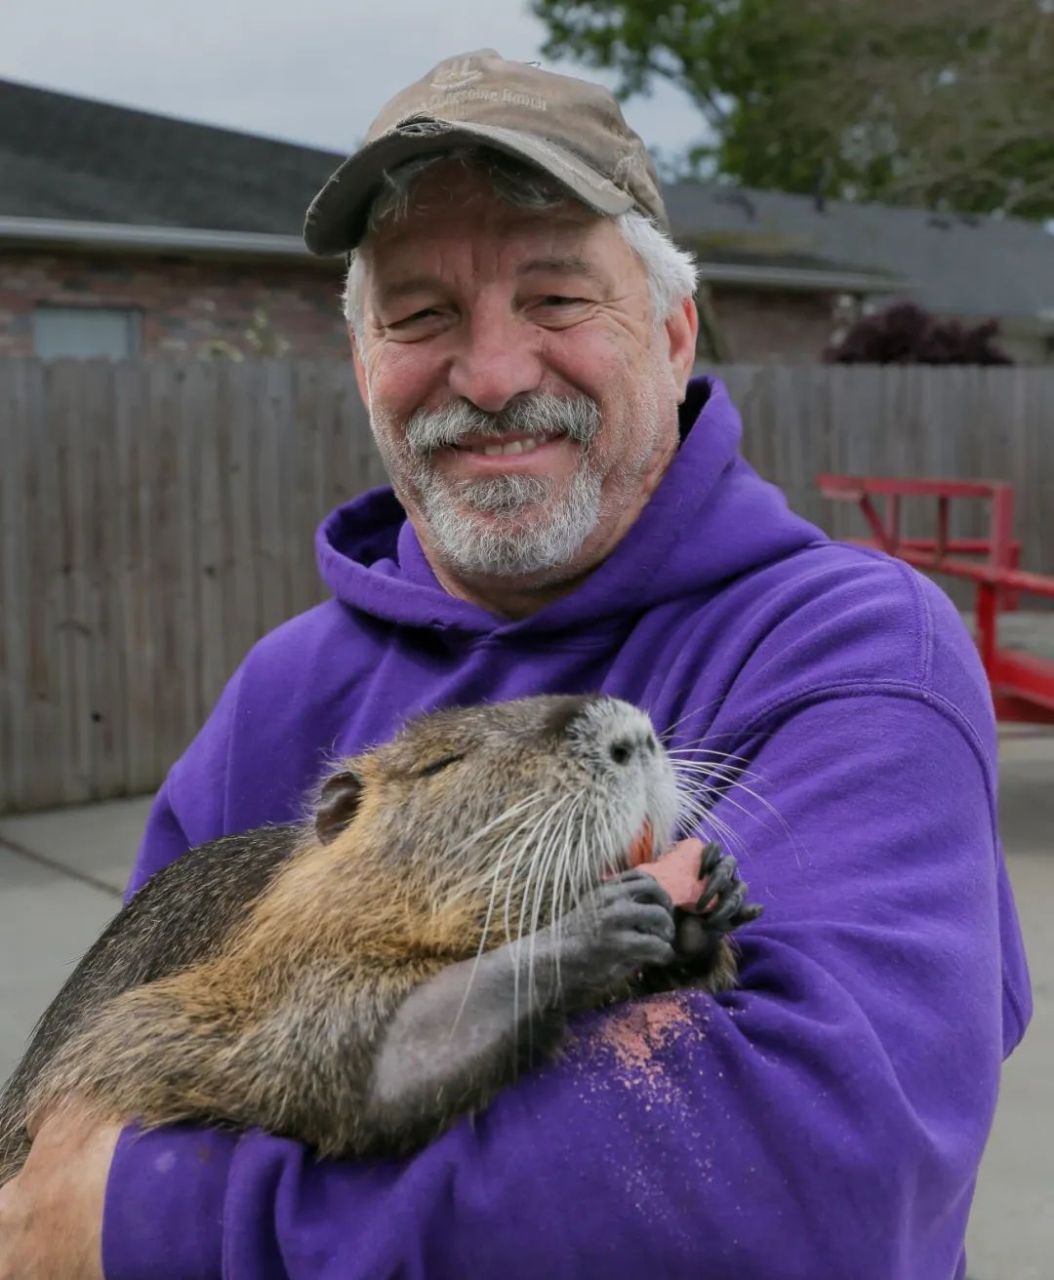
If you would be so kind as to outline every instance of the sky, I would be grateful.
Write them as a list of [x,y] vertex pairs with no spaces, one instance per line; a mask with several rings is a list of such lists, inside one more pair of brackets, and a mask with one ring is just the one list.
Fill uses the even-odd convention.
[[[538,60],[546,29],[518,0],[235,0],[0,0],[0,78],[338,151],[350,151],[384,102],[447,56],[490,46],[509,59]],[[699,140],[701,121],[686,96],[665,85],[649,99],[637,97],[623,107],[627,119],[649,145],[671,154]],[[613,78],[572,64],[545,62],[552,69],[613,83]]]

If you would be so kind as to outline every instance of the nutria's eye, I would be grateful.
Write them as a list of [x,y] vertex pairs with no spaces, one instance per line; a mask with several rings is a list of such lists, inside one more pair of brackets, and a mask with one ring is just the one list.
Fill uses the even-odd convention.
[[423,777],[430,776],[438,773],[445,768],[464,759],[465,755],[463,753],[445,756],[439,759],[426,766],[420,770],[418,776]]

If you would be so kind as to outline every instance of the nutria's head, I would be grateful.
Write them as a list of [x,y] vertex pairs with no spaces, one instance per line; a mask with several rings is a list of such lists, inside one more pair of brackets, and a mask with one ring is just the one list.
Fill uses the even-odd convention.
[[323,843],[346,849],[348,858],[364,856],[427,890],[430,903],[471,895],[487,910],[492,941],[530,930],[567,909],[603,877],[667,849],[679,811],[674,772],[647,716],[627,703],[604,696],[541,696],[510,702],[437,712],[413,721],[390,743],[347,761],[323,783],[315,814],[317,836]]

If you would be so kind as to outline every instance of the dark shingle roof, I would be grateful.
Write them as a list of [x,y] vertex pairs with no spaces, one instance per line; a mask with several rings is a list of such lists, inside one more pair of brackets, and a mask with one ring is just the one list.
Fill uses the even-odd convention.
[[308,203],[343,157],[334,153],[106,104],[0,79],[0,216],[291,234],[299,234]]
[[810,256],[903,278],[911,283],[913,299],[934,310],[968,316],[1016,316],[1033,318],[1054,311],[1054,237],[1039,224],[1019,219],[936,213],[922,209],[827,200],[821,208],[806,196],[683,182],[665,188],[666,201],[675,233],[692,243],[700,258],[717,260],[722,250],[746,252],[756,261],[760,253],[777,265]]
[[[344,157],[336,153],[181,120],[0,80],[0,216],[299,236],[307,204]],[[821,210],[809,197],[683,182],[664,189],[674,231],[704,262],[841,271],[865,271],[910,282],[914,298],[935,310],[966,315],[1035,317],[1054,310],[1054,236],[1024,220],[938,215],[925,210],[828,201]]]

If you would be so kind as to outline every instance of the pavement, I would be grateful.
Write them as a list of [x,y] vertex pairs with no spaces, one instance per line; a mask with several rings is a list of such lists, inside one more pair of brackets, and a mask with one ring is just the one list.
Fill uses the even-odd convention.
[[[971,1280],[1050,1280],[1054,1275],[1054,867],[1054,731],[1014,725],[1001,733],[1001,826],[1030,960],[1036,1012],[1026,1041],[1006,1064],[995,1125],[984,1159],[967,1242]],[[27,1034],[70,970],[116,910],[147,815],[148,797],[0,819],[0,1079],[4,1079],[20,1057]]]

